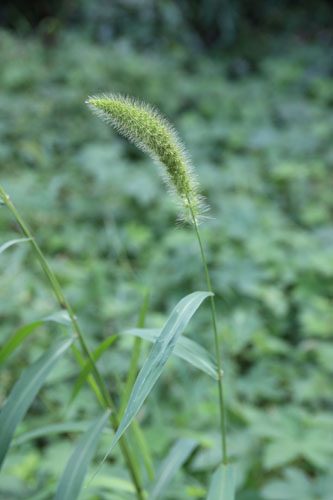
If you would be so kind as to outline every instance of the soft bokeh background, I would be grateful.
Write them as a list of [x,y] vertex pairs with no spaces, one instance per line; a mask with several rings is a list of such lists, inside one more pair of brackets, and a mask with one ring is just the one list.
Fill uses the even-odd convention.
[[[90,93],[117,91],[136,96],[156,106],[174,123],[190,152],[210,208],[210,217],[202,226],[216,296],[228,408],[229,449],[238,462],[238,500],[331,500],[333,488],[332,450],[333,210],[332,183],[333,155],[333,77],[332,36],[333,10],[329,1],[174,1],[130,0],[1,2],[0,15],[0,181],[30,225],[73,306],[91,347],[95,347],[111,333],[135,326],[146,288],[151,291],[147,327],[160,327],[179,298],[205,286],[197,245],[191,228],[175,224],[177,212],[152,162],[88,112],[83,102]],[[214,382],[174,357],[139,415],[157,467],[178,436],[195,436],[201,444],[168,490],[166,499],[204,499],[211,473],[219,458],[218,415]],[[28,245],[21,244],[0,255],[0,317],[1,343],[10,337],[18,327],[58,310],[57,304]],[[48,500],[78,433],[36,439],[11,448],[0,480],[0,499]],[[88,386],[84,388],[73,406],[65,411],[78,370],[69,354],[54,371],[20,427],[18,434],[55,422],[92,420],[99,411]],[[58,327],[44,326],[29,337],[1,371],[0,400],[4,399],[22,370],[61,334]],[[126,484],[113,478],[128,478],[117,449],[111,460],[80,498],[88,500],[131,499]],[[125,380],[133,340],[129,336],[113,345],[99,364],[116,398],[119,379]],[[205,303],[185,332],[208,348],[213,349],[209,308]],[[0,244],[17,236],[17,227],[5,207],[0,210]],[[101,458],[110,441],[106,435],[97,456]]]

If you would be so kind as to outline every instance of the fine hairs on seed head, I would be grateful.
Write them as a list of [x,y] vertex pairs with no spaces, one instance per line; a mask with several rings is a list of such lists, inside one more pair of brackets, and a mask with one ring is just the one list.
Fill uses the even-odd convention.
[[147,154],[160,166],[163,178],[171,191],[175,193],[180,203],[180,219],[190,221],[194,219],[198,221],[204,210],[202,199],[198,191],[198,185],[194,175],[191,163],[188,155],[174,128],[152,107],[129,97],[115,94],[88,97],[86,102],[93,112],[110,124],[122,135]]

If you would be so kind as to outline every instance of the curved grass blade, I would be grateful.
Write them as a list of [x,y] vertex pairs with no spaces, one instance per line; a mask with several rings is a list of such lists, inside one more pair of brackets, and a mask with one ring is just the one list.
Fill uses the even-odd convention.
[[95,452],[99,438],[110,416],[111,411],[107,409],[99,419],[92,424],[79,441],[67,463],[60,479],[54,500],[75,500],[78,496],[80,491],[89,465]]
[[4,244],[0,246],[0,254],[6,250],[8,248],[16,244],[25,242],[30,241],[31,241],[32,238],[20,238],[18,239],[14,239],[5,243]]
[[[138,337],[135,337],[128,373],[125,386],[122,392],[122,400],[119,415],[119,419],[122,418],[128,402],[138,371],[138,364],[141,348],[142,339]],[[152,457],[147,442],[138,422],[134,418],[132,425],[133,437],[136,442],[134,445],[138,452],[141,452],[144,463],[150,483],[154,481],[154,470]],[[142,306],[140,312],[137,325],[138,328],[144,328],[147,313],[150,294],[148,289],[145,294]]]
[[23,372],[21,376],[15,385],[2,409],[0,416],[0,467],[5,457],[11,440],[17,426],[21,421],[33,400],[50,372],[65,351],[72,343],[75,338],[70,338],[57,343]]
[[0,352],[0,366],[8,357],[21,343],[27,336],[35,330],[41,325],[43,324],[43,321],[37,321],[24,326],[18,330],[13,335],[2,348]]
[[[210,376],[216,380],[218,380],[218,371],[215,359],[206,349],[196,342],[185,336],[181,336],[176,345],[174,350],[174,354]],[[133,335],[154,343],[160,334],[160,330],[154,329],[147,329],[136,328],[127,330],[121,333],[121,335]]]
[[[122,397],[121,408],[120,406],[119,416],[120,420],[122,418],[125,410],[137,375],[138,369],[138,362],[141,350],[141,344],[142,340],[139,336],[134,339],[134,344],[129,368],[126,382]],[[149,297],[149,292],[146,292],[143,303],[140,313],[137,325],[138,328],[143,328],[145,325],[145,321],[147,313]]]
[[190,455],[197,445],[197,442],[193,440],[184,438],[179,440],[172,448],[166,458],[161,465],[157,475],[157,479],[147,500],[155,500],[160,499],[163,492],[173,477]]
[[70,323],[70,319],[66,311],[57,311],[57,312],[41,320],[36,321],[24,326],[18,330],[13,335],[2,348],[0,351],[0,366],[8,357],[21,343],[26,337],[44,323],[47,322],[55,322],[64,325],[68,326]]
[[235,500],[235,466],[231,464],[226,465],[220,465],[217,469],[213,475],[207,498],[207,500]]
[[[174,354],[210,376],[215,380],[218,380],[218,372],[216,362],[214,358],[207,350],[191,339],[181,335],[174,349],[173,355]],[[124,331],[119,335],[132,335],[151,342],[154,343],[162,331],[155,329],[134,328],[129,330]],[[74,387],[68,406],[72,404],[85,382],[92,369],[92,364],[88,361],[85,365]],[[97,361],[104,352],[115,340],[118,334],[114,334],[103,341],[103,342],[93,353],[94,360]]]
[[[25,433],[12,440],[10,445],[11,447],[20,445],[31,440],[37,439],[41,437],[46,437],[59,434],[65,433],[69,433],[84,432],[87,428],[91,422],[83,421],[68,421],[47,426],[36,429]],[[114,432],[110,429],[106,428],[102,431],[105,433],[111,434]]]
[[[84,366],[72,392],[68,405],[68,407],[72,404],[85,382],[91,371],[93,367],[92,363],[88,360]],[[98,360],[105,351],[117,338],[117,334],[114,334],[103,341],[97,349],[92,353],[94,361],[97,362]],[[138,324],[139,327],[143,327],[148,305],[149,294],[147,292],[144,299],[143,305],[141,309]],[[130,372],[131,374],[131,368],[130,370],[126,385],[127,389],[125,388],[123,392],[123,401],[126,396],[126,392],[129,391],[128,398],[130,393],[132,386],[128,387],[131,383]],[[131,367],[137,359],[140,350],[140,346],[136,345],[134,347],[134,361],[132,355]],[[122,416],[123,411],[121,408],[120,412],[120,416]],[[134,379],[136,370],[132,369],[134,372]],[[125,408],[127,401],[128,397],[125,401]],[[123,402],[122,405],[123,408]]]
[[138,422],[134,418],[132,425],[133,433],[136,441],[138,445],[138,449],[141,451],[144,462],[149,479],[152,483],[154,480],[154,476],[155,476],[153,463],[149,447],[143,432]]
[[102,475],[98,475],[91,484],[91,487],[94,488],[95,487],[110,491],[114,493],[115,491],[135,494],[135,489],[132,483],[122,478],[106,476]]
[[204,299],[213,294],[209,292],[194,292],[181,300],[176,306],[172,312],[151,350],[142,368],[139,373],[130,396],[128,404],[113,441],[99,468],[100,468],[115,445],[129,426],[140,409],[145,400],[161,374],[166,363],[173,351],[177,341],[190,320]]
[[[93,368],[93,364],[88,360],[83,367],[81,372],[77,380],[73,390],[69,401],[67,407],[71,405],[77,396],[88,377],[90,373]],[[105,351],[116,339],[116,335],[109,337],[102,342],[99,346],[92,354],[94,361],[97,362],[101,356]]]
[[45,321],[53,322],[66,326],[71,326],[72,324],[68,311],[64,310],[60,310],[48,316],[43,319]]

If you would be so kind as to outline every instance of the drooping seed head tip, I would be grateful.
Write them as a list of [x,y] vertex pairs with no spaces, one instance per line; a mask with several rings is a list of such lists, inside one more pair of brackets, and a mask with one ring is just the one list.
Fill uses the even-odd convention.
[[100,96],[90,96],[85,103],[102,119],[113,126],[118,132],[146,153],[157,163],[163,167],[162,174],[164,180],[172,191],[178,196],[182,206],[182,218],[189,219],[193,218],[197,219],[203,211],[202,199],[198,192],[198,186],[189,157],[173,126],[152,107],[131,97],[115,94],[108,95],[104,94]]

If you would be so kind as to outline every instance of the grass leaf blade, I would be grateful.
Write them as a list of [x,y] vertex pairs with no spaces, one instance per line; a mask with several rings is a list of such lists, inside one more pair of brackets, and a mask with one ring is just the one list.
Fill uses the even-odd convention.
[[26,337],[40,326],[44,321],[37,321],[24,326],[15,332],[14,334],[6,343],[2,348],[0,352],[0,366],[9,356],[21,343]]
[[[88,360],[83,367],[81,372],[76,382],[69,401],[68,403],[68,407],[73,403],[87,379],[90,373],[93,368],[93,364]],[[96,349],[92,354],[94,361],[97,362],[101,356],[105,351],[116,339],[116,334],[105,339]]]
[[[11,447],[18,446],[26,442],[43,437],[48,437],[54,435],[65,433],[81,433],[85,431],[91,422],[85,421],[67,421],[46,426],[38,428],[20,435],[16,438],[12,440],[10,445]],[[109,433],[109,434],[114,432],[110,429],[104,429],[104,432]]]
[[54,500],[75,500],[78,496],[80,491],[89,465],[95,452],[99,438],[110,416],[110,410],[108,410],[91,425],[81,438],[74,450],[67,463],[60,479]]
[[154,480],[154,474],[155,476],[153,462],[150,451],[149,446],[147,442],[144,434],[138,422],[134,418],[132,425],[133,432],[135,439],[142,454],[143,459],[148,476],[149,479],[152,483]]
[[207,498],[207,500],[235,500],[235,466],[230,464],[226,465],[220,465],[217,469],[213,475]]
[[17,426],[21,421],[36,395],[50,372],[62,355],[72,343],[74,339],[70,338],[59,342],[45,353],[36,361],[25,370],[15,385],[2,409],[0,416],[0,465],[2,464],[10,444],[10,442]]
[[68,311],[64,310],[60,310],[56,312],[44,318],[43,317],[43,321],[55,322],[64,326],[71,326],[72,323],[69,315]]
[[18,239],[14,239],[5,243],[4,244],[0,246],[0,254],[6,250],[8,248],[16,244],[22,243],[24,242],[31,241],[31,238],[20,238]]
[[163,462],[158,472],[156,481],[147,500],[158,500],[163,492],[173,477],[189,456],[197,445],[197,442],[193,440],[184,438],[176,442]]
[[[206,349],[196,342],[185,336],[181,336],[176,345],[174,350],[174,354],[189,363],[196,368],[211,376],[214,380],[218,380],[218,371],[215,359]],[[133,329],[127,330],[121,333],[121,335],[127,334],[136,336],[154,343],[160,333],[160,330],[154,329],[135,328]]]
[[137,378],[130,396],[129,401],[115,437],[108,452],[103,460],[102,465],[110,452],[129,426],[140,409],[145,400],[161,374],[166,363],[173,351],[179,337],[202,302],[206,298],[212,294],[209,292],[194,292],[181,300],[176,306],[169,317],[147,358]]

